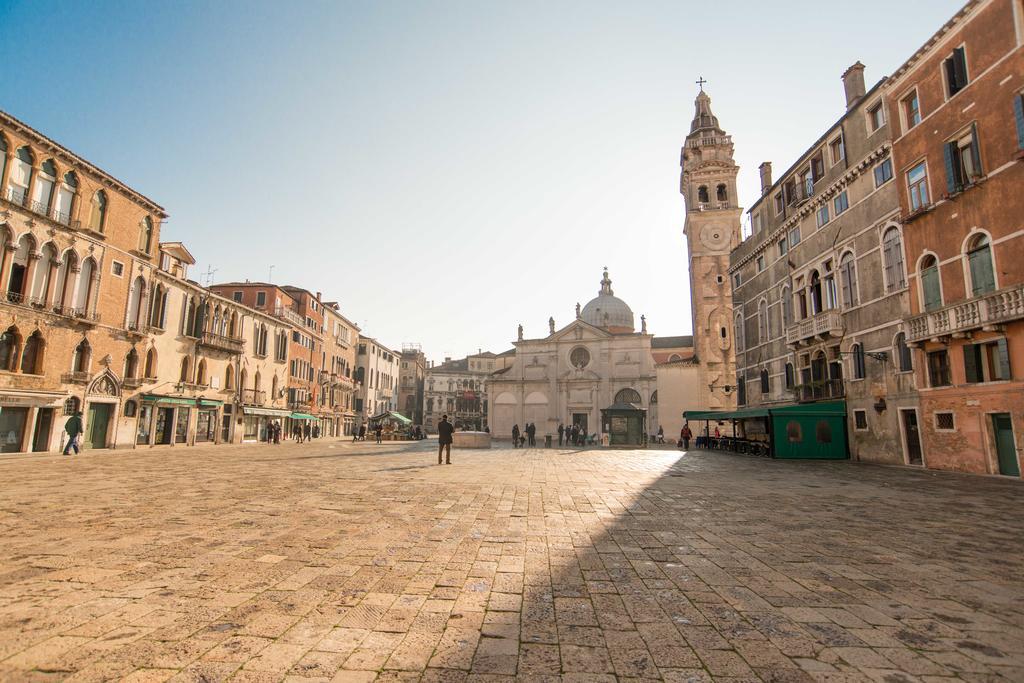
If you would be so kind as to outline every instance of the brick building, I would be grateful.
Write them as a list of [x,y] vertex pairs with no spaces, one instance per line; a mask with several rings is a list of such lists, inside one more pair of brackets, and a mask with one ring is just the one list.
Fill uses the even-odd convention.
[[926,467],[1020,476],[1020,446],[1024,423],[1024,192],[1024,3],[1020,0],[979,0],[969,2],[894,74],[885,86],[888,121],[893,130],[893,155],[903,220],[911,309],[906,319],[907,340],[914,345],[920,398],[920,421]]
[[354,378],[356,355],[356,346],[359,335],[359,327],[341,314],[338,302],[325,302],[323,308],[325,319],[324,344],[325,360],[324,365],[326,376],[324,380],[326,390],[323,395],[326,403],[332,411],[332,419],[323,425],[324,436],[344,436],[351,435],[355,426],[356,415],[355,408],[355,397],[357,386]]
[[134,418],[123,414],[124,365],[145,339],[140,323],[144,318],[156,268],[156,250],[165,211],[156,203],[14,117],[0,111],[0,355],[0,452],[55,450],[62,445],[64,416],[77,410],[84,411],[86,448],[107,448],[134,443]]

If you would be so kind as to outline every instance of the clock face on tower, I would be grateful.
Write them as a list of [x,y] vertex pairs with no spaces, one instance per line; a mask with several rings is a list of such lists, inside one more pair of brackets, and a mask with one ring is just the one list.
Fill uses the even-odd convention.
[[700,239],[702,243],[706,248],[714,250],[721,250],[727,248],[729,241],[729,236],[727,227],[723,224],[719,223],[711,223],[704,226],[700,231]]

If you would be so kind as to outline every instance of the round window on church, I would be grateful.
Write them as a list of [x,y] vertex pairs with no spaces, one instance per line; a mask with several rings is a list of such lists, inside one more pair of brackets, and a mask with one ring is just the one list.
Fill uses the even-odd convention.
[[584,347],[575,347],[570,354],[570,362],[575,368],[582,369],[589,365],[591,358],[590,352]]

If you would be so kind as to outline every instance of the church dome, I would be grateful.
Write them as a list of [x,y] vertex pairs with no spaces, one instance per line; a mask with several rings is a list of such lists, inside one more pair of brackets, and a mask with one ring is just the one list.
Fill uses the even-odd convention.
[[614,295],[611,286],[611,282],[607,271],[605,271],[601,283],[601,288],[597,297],[588,302],[580,314],[580,318],[589,324],[615,332],[634,332],[634,315],[630,307],[623,301]]

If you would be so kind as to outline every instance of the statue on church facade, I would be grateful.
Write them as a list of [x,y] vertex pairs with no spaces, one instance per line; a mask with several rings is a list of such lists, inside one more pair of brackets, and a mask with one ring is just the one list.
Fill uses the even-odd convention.
[[518,326],[518,341],[523,341],[524,339],[524,334],[523,327],[520,323]]
[[579,302],[577,302],[576,307],[576,319],[580,319],[581,317],[581,306]]
[[555,332],[555,322],[553,317],[549,317],[549,330],[550,334],[554,334]]
[[647,330],[646,317],[645,315],[641,315],[641,333],[643,334],[647,334]]

